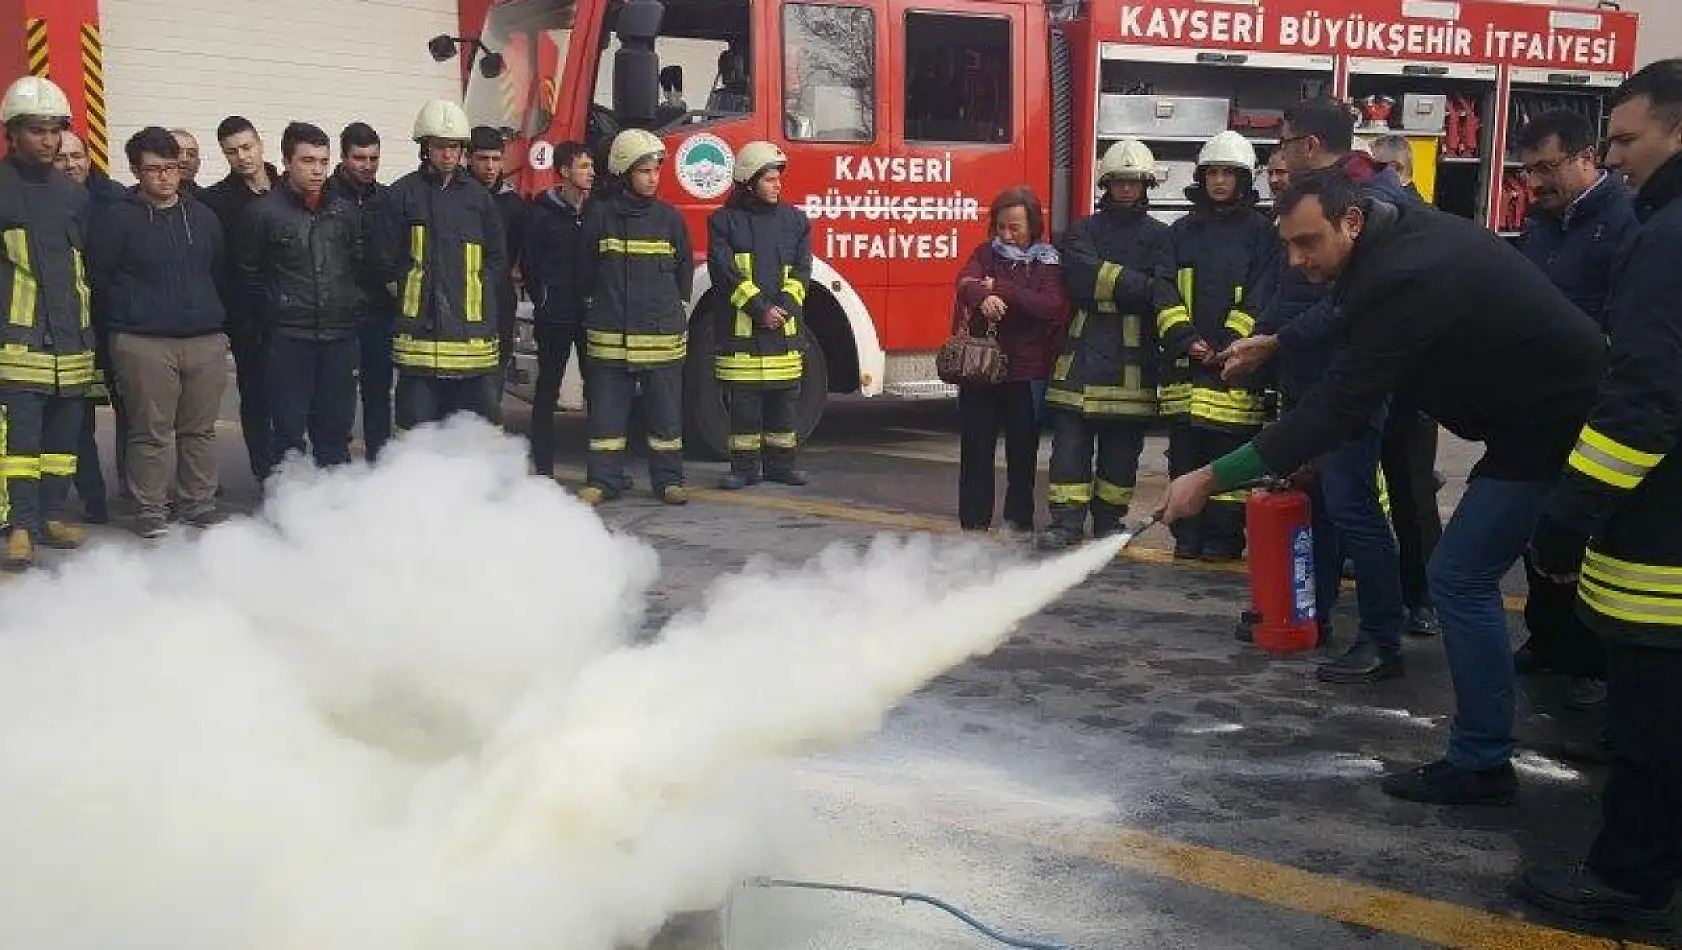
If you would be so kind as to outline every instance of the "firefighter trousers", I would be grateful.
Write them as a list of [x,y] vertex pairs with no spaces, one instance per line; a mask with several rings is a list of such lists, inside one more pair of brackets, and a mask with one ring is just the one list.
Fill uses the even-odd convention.
[[1602,827],[1590,851],[1586,864],[1606,882],[1656,904],[1669,901],[1682,868],[1682,652],[1608,641],[1605,652],[1609,677],[1609,725],[1614,761],[1602,794]]
[[635,368],[593,360],[585,364],[589,382],[588,422],[589,446],[586,483],[615,495],[626,486],[625,460],[630,448],[629,430],[632,414],[640,399],[641,415],[646,433],[650,482],[656,495],[669,486],[682,486],[684,479],[682,452],[684,366],[680,363],[652,368]]
[[395,390],[395,419],[398,430],[407,430],[431,422],[439,422],[459,412],[469,412],[491,422],[496,423],[495,407],[502,401],[496,372],[464,377],[443,377],[400,372]]
[[1147,423],[1133,420],[1099,420],[1054,407],[1047,412],[1053,439],[1049,470],[1048,500],[1052,524],[1078,535],[1084,533],[1087,516],[1090,511],[1094,535],[1100,537],[1119,530],[1133,500]]
[[4,475],[0,497],[0,519],[12,529],[26,529],[36,541],[42,537],[47,520],[66,520],[70,487],[76,471],[78,443],[83,416],[88,410],[85,396],[67,397],[13,389],[0,389],[0,474]]
[[[1213,495],[1205,510],[1197,516],[1176,521],[1172,527],[1176,556],[1216,560],[1230,560],[1242,558],[1245,548],[1245,504],[1247,489]],[[1249,433],[1220,429],[1189,421],[1178,421],[1170,431],[1169,459],[1170,477],[1176,477],[1191,472],[1244,445],[1249,440]]]
[[797,406],[799,391],[797,386],[771,387],[723,384],[730,410],[731,429],[729,443],[732,471],[737,474],[757,476],[763,467],[767,473],[787,473],[793,470],[798,443]]

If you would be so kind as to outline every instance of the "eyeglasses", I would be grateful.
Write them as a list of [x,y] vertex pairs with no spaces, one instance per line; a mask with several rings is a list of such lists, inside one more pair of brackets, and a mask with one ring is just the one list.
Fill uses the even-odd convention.
[[136,166],[135,171],[139,174],[154,177],[161,177],[180,170],[180,165],[176,163],[168,163],[164,164],[152,164]]

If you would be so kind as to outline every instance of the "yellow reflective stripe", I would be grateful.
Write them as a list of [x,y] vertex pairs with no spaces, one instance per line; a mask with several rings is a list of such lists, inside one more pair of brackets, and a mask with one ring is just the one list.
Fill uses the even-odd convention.
[[32,270],[27,231],[21,227],[5,230],[2,237],[7,258],[13,266],[13,280],[8,319],[13,325],[29,327],[34,325],[38,285]]
[[804,306],[807,290],[806,283],[794,275],[792,266],[785,266],[782,270],[782,279],[781,288],[783,293],[788,297],[790,301],[799,306]]
[[465,242],[464,247],[465,319],[469,322],[482,322],[484,318],[483,255],[482,245],[474,242]]
[[1194,299],[1195,269],[1190,267],[1183,267],[1177,271],[1177,288],[1181,299],[1181,303],[1186,310],[1190,311],[1194,309]]
[[651,435],[647,439],[647,445],[651,451],[665,453],[680,452],[683,448],[683,441],[681,437],[670,439],[657,438]]
[[1230,425],[1245,426],[1261,425],[1265,418],[1260,399],[1249,393],[1209,389],[1202,387],[1193,387],[1190,396],[1190,412],[1195,417]]
[[1117,305],[1111,301],[1097,301],[1094,306],[1094,310],[1099,313],[1106,314],[1114,314],[1119,312]]
[[1651,565],[1644,565],[1612,557],[1590,549],[1585,552],[1582,575],[1588,577],[1634,591],[1645,591],[1650,593],[1682,595],[1682,567]]
[[1053,506],[1073,506],[1089,504],[1092,497],[1092,484],[1084,483],[1051,483],[1048,487],[1048,503]]
[[1157,328],[1159,337],[1166,338],[1174,328],[1182,324],[1191,324],[1190,314],[1186,307],[1177,305],[1166,308],[1157,314]]
[[1233,296],[1233,303],[1236,305],[1242,302],[1244,295],[1245,286],[1241,284],[1234,287]]
[[1123,345],[1127,347],[1138,347],[1142,345],[1142,317],[1137,314],[1127,314],[1122,316]]
[[628,450],[629,445],[627,437],[615,437],[613,438],[594,438],[589,440],[588,450],[592,452],[615,452]]
[[1585,605],[1599,614],[1629,623],[1671,626],[1682,626],[1682,567],[1667,565],[1646,565],[1608,556],[1591,549],[1586,551],[1578,589],[1579,598]]
[[87,329],[91,324],[91,290],[87,282],[83,253],[78,249],[72,248],[72,252],[75,287],[81,309],[80,326]]
[[641,240],[635,239],[625,240],[609,237],[599,239],[598,250],[602,253],[616,253],[630,255],[671,255],[675,253],[675,247],[671,242],[663,240]]
[[1119,506],[1130,505],[1134,497],[1134,488],[1129,486],[1123,486],[1100,479],[1095,481],[1094,488],[1097,499],[1108,504]]
[[1628,594],[1598,584],[1584,577],[1579,580],[1578,595],[1583,604],[1596,613],[1628,623],[1669,626],[1682,626],[1682,600],[1645,597]]
[[402,293],[402,315],[415,320],[420,316],[422,291],[425,273],[426,226],[422,224],[415,224],[410,227],[410,268],[405,280]]
[[493,339],[479,339],[464,341],[437,341],[417,338],[402,333],[393,339],[393,361],[402,366],[443,371],[471,372],[495,369],[500,364],[498,340]]
[[728,437],[727,444],[729,450],[733,452],[744,452],[757,451],[762,448],[763,438],[761,434],[733,434]]
[[745,311],[737,309],[733,329],[735,338],[744,339],[752,337],[753,329],[751,319]]
[[780,450],[792,450],[798,447],[798,434],[794,432],[768,432],[763,435],[766,446]]
[[39,468],[41,476],[54,477],[71,477],[75,475],[77,467],[77,457],[73,454],[57,454],[43,453],[39,460]]
[[1077,339],[1081,338],[1084,332],[1088,318],[1086,313],[1083,309],[1076,312],[1067,334],[1072,339]]
[[737,271],[742,275],[742,281],[733,290],[730,297],[730,305],[739,311],[753,298],[761,294],[761,290],[753,280],[753,255],[749,253],[738,253],[733,256]]
[[1122,267],[1118,264],[1108,261],[1102,261],[1099,267],[1095,283],[1094,300],[1100,302],[1113,301],[1115,296],[1115,287],[1123,272]]
[[1192,388],[1191,383],[1172,383],[1160,387],[1159,394],[1162,411],[1166,414],[1183,414],[1189,411]]
[[1063,380],[1067,378],[1068,372],[1072,365],[1073,358],[1073,354],[1065,354],[1056,358],[1051,378],[1054,380]]
[[715,361],[716,379],[727,382],[785,382],[799,380],[803,374],[803,361],[801,353],[795,351],[790,353],[761,356],[754,354],[720,354]]
[[683,361],[687,355],[687,338],[685,333],[669,334],[626,334],[615,331],[587,330],[586,337],[588,354],[592,357],[617,362],[637,364],[662,364]]
[[1663,460],[1663,456],[1638,450],[1623,444],[1595,430],[1590,426],[1585,426],[1568,461],[1570,468],[1607,485],[1622,489],[1633,489]]
[[1211,503],[1230,504],[1243,504],[1247,503],[1248,497],[1248,490],[1240,490],[1222,493],[1218,493],[1211,495],[1209,500]]
[[40,458],[36,457],[14,456],[0,456],[0,476],[9,479],[32,478],[39,478],[41,474]]
[[1247,337],[1253,334],[1255,327],[1255,318],[1241,310],[1235,309],[1230,311],[1225,324],[1226,328],[1241,337]]

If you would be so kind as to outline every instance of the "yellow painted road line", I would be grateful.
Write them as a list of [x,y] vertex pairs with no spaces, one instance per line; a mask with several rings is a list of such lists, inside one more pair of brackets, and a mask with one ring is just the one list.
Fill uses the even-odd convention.
[[1574,933],[1515,918],[1324,875],[1216,849],[1179,842],[1135,830],[1123,829],[1092,838],[1022,841],[1029,846],[1048,847],[1061,855],[1097,861],[1114,867],[1160,877],[1310,915],[1418,939],[1434,945],[1461,950],[1660,950],[1656,946]]

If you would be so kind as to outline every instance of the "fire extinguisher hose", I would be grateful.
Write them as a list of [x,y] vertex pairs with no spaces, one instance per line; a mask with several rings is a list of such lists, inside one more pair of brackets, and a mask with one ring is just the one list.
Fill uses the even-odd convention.
[[743,880],[743,886],[772,889],[776,888],[814,890],[890,898],[905,903],[922,903],[936,908],[958,919],[982,934],[999,943],[1022,950],[1073,950],[1064,944],[1034,940],[1007,934],[982,922],[963,910],[939,898],[917,892],[832,883],[759,877]]

